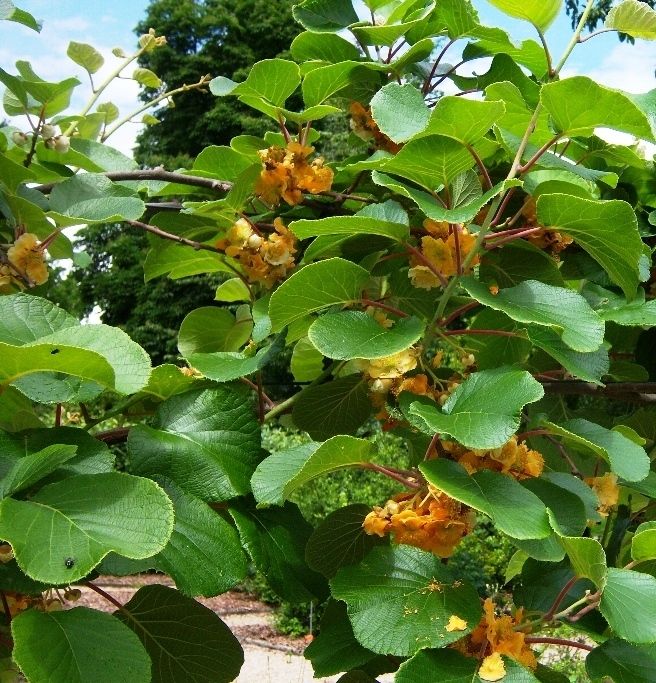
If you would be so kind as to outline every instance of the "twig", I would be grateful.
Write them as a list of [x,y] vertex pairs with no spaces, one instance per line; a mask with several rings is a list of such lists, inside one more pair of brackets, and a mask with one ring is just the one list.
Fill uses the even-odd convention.
[[223,253],[223,251],[213,246],[185,238],[181,236],[166,232],[155,226],[139,221],[126,221],[127,225],[144,230],[161,238],[177,242],[186,246],[192,247],[196,250],[205,250],[217,253]]
[[63,407],[61,403],[57,403],[56,405],[55,418],[55,427],[59,427],[61,426],[62,414]]
[[450,324],[463,315],[473,309],[479,306],[481,304],[477,301],[473,301],[457,308],[448,316],[444,320],[440,321],[440,326],[446,328]]
[[486,189],[489,190],[493,188],[493,184],[486,167],[479,155],[471,145],[467,145],[467,149],[475,161],[477,166],[479,170],[483,176],[485,183]]
[[84,585],[100,595],[120,610],[126,613],[131,615],[129,611],[125,609],[124,605],[111,595],[91,582],[85,582]]
[[546,623],[552,621],[560,606],[574,585],[576,584],[580,577],[573,576],[563,587],[557,596],[552,605],[543,618]]
[[426,79],[423,85],[422,89],[423,95],[427,94],[430,90],[430,85],[437,71],[438,66],[448,50],[456,41],[456,39],[451,39],[445,46],[438,55],[429,74]]
[[130,427],[121,427],[93,434],[93,437],[98,440],[102,441],[107,444],[123,443],[127,440],[130,429]]
[[409,317],[409,314],[403,311],[392,306],[387,305],[380,301],[377,301],[366,298],[362,298],[361,302],[363,305],[375,307],[386,311],[403,318]]
[[533,637],[528,636],[524,639],[527,644],[549,644],[573,647],[585,650],[589,652],[593,651],[595,647],[589,645],[581,642],[560,638],[543,636]]
[[363,468],[378,472],[402,484],[407,487],[416,489],[421,488],[421,484],[414,476],[408,477],[396,470],[379,465],[375,463],[362,463],[359,465]]

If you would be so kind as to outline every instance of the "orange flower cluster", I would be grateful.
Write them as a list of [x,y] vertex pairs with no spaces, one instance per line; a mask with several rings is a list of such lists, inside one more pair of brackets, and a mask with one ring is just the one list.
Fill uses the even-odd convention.
[[[528,241],[540,249],[550,251],[552,255],[556,256],[574,242],[573,238],[567,235],[554,230],[545,229],[545,230],[527,237]],[[531,198],[523,205],[522,214],[526,221],[525,227],[528,229],[532,227],[539,227],[537,216],[537,209],[535,200]]]
[[619,488],[617,475],[613,473],[607,473],[601,476],[588,478],[584,480],[592,489],[599,499],[598,513],[605,517],[618,504],[619,498]]
[[48,271],[45,263],[44,252],[36,236],[31,233],[23,233],[7,251],[8,264],[0,265],[0,292],[7,292],[13,284],[23,289],[25,281],[31,286],[44,284],[48,279]]
[[296,238],[285,226],[280,218],[276,218],[274,222],[275,232],[265,237],[255,232],[250,223],[244,219],[238,220],[228,232],[226,237],[216,242],[216,247],[224,251],[229,256],[238,260],[250,281],[262,283],[267,287],[271,287],[277,282],[286,278],[289,270],[293,269],[295,265],[294,258],[296,251]]
[[504,446],[496,449],[488,450],[468,449],[455,442],[447,441],[441,442],[443,448],[453,460],[459,463],[471,474],[480,470],[487,469],[503,473],[518,479],[522,479],[541,476],[544,466],[544,460],[542,455],[537,451],[528,448],[525,442],[518,443],[514,435]]
[[527,667],[533,669],[537,667],[536,657],[525,640],[525,635],[531,631],[529,627],[522,629],[523,611],[520,607],[513,615],[496,616],[494,602],[489,598],[484,601],[484,614],[476,628],[467,636],[452,646],[465,655],[479,658],[482,652],[485,656],[479,675],[484,681],[499,681],[505,674],[505,669],[501,655],[507,656]]
[[372,117],[370,108],[366,108],[358,102],[352,102],[349,110],[351,115],[350,126],[354,134],[363,140],[372,142],[376,148],[395,154],[401,149],[402,145],[395,143],[387,136],[381,132],[378,126]]
[[[456,232],[458,237],[458,243],[461,263],[474,247],[476,239],[468,230],[460,225],[426,219],[423,224],[429,235],[421,238],[421,252],[424,258],[412,257],[409,276],[414,287],[426,289],[431,289],[441,286],[441,281],[435,271],[447,278],[457,274],[458,261],[456,243]],[[471,268],[479,263],[479,259],[477,255],[466,271],[470,272]],[[430,263],[432,267],[428,266],[426,262]]]
[[427,490],[414,494],[401,494],[388,501],[384,507],[375,506],[362,523],[366,534],[384,537],[388,532],[396,543],[409,545],[429,551],[441,558],[449,558],[462,538],[473,530],[475,523],[475,512],[431,486]]
[[315,194],[330,190],[333,179],[333,171],[324,165],[323,159],[318,157],[308,164],[308,157],[313,153],[314,148],[290,141],[285,148],[274,146],[258,151],[264,167],[256,184],[255,193],[266,203],[272,206],[277,206],[282,199],[290,205],[297,205],[303,200],[303,192]]

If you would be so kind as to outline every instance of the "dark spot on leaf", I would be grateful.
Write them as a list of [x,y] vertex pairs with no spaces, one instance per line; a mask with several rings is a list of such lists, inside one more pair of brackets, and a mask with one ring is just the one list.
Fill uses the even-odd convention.
[[55,355],[59,353],[61,351],[58,349],[54,349],[50,351],[51,355]]
[[70,569],[71,568],[73,567],[75,563],[74,559],[69,557],[70,558],[66,558],[65,562],[65,566]]

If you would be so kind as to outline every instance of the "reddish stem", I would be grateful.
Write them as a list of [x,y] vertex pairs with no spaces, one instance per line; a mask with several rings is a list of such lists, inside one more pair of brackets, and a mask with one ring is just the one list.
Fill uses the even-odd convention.
[[455,310],[446,318],[440,323],[442,327],[446,327],[464,314],[480,305],[478,301],[473,301],[460,307]]
[[[561,604],[568,594],[571,589],[580,578],[574,575],[563,587],[557,596],[548,612],[544,616],[544,621],[548,622],[552,621]],[[540,429],[535,431],[541,431]]]
[[471,155],[474,159],[479,170],[483,176],[485,181],[486,189],[490,190],[493,186],[492,182],[486,167],[482,160],[475,150],[471,145],[467,145],[467,149]]
[[379,301],[372,300],[367,298],[362,298],[360,302],[364,305],[379,308],[386,311],[403,318],[409,317],[409,314],[399,309]]
[[491,250],[497,248],[502,245],[507,243],[542,231],[544,229],[540,227],[536,227],[523,230],[516,233],[507,237],[499,239],[495,239],[492,243],[488,243],[484,246],[486,250]]
[[448,50],[457,40],[453,39],[448,42],[439,54],[436,59],[434,63],[430,73],[426,79],[423,86],[422,90],[425,95],[430,91],[430,85],[436,73],[438,67],[442,59]]
[[111,595],[91,582],[87,582],[83,585],[85,585],[89,588],[95,592],[100,595],[120,610],[126,612],[124,605]]
[[500,221],[510,201],[514,195],[517,188],[513,187],[506,194],[497,212],[490,225],[492,227],[496,226]]
[[5,616],[6,623],[10,625],[12,618],[9,606],[6,597],[5,592],[0,590],[0,599],[2,603]]
[[378,472],[400,483],[409,488],[413,488],[417,489],[421,487],[421,484],[413,477],[411,479],[403,473],[390,468],[387,468],[374,463],[361,463],[361,467]]
[[259,420],[262,425],[264,423],[265,409],[265,403],[263,387],[262,380],[262,373],[258,371],[257,376],[257,392],[258,398]]
[[525,165],[521,166],[518,170],[520,174],[524,174],[534,166],[537,162],[548,150],[552,146],[558,142],[562,136],[561,134],[557,134],[549,141],[542,146]]
[[560,638],[541,636],[537,637],[525,637],[525,642],[529,644],[548,644],[559,645],[578,648],[590,652],[594,650],[594,647],[577,641]]
[[533,436],[543,436],[551,434],[548,430],[540,429],[535,429],[537,430],[532,430],[524,432],[516,436],[517,441],[522,441],[527,439]]
[[57,403],[56,407],[55,418],[55,427],[60,427],[61,425],[62,415],[62,411],[63,407],[61,403]]
[[[258,385],[253,382],[245,377],[241,377],[240,381],[248,386],[255,391],[258,392]],[[275,403],[266,393],[262,392],[263,397],[265,402],[271,407],[275,406]]]

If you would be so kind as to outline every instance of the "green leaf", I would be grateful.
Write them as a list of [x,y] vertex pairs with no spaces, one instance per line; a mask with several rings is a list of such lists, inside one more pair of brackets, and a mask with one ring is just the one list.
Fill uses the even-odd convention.
[[563,342],[576,351],[585,352],[596,351],[602,345],[604,334],[604,324],[581,295],[569,289],[548,285],[538,281],[529,280],[522,282],[514,287],[502,289],[495,295],[482,283],[469,276],[462,278],[462,285],[473,298],[492,309],[501,311],[517,322],[531,323],[553,329],[561,336]]
[[630,482],[638,482],[646,478],[649,472],[650,462],[645,450],[618,431],[605,428],[581,418],[577,418],[558,425],[548,422],[544,425],[553,434],[564,438],[603,458],[610,465],[611,471],[615,472],[618,476]]
[[601,378],[608,373],[610,365],[608,350],[602,346],[597,351],[586,353],[574,351],[565,344],[555,331],[550,329],[529,325],[527,331],[530,340],[533,344],[547,353],[557,361],[572,375],[582,380],[596,384],[601,384]]
[[482,101],[470,100],[455,96],[446,96],[439,100],[430,117],[430,121],[425,131],[426,134],[436,134],[452,138],[465,145],[472,145],[485,136],[504,114],[506,110],[504,101]]
[[[375,547],[360,564],[341,568],[331,583],[333,597],[347,603],[348,614],[356,637],[363,646],[375,652],[403,656],[409,656],[426,647],[443,647],[467,635],[477,624],[482,612],[476,592],[470,584],[455,580],[440,560],[430,553],[409,546]],[[468,622],[465,631],[448,632],[445,627],[453,614]]]
[[487,0],[493,5],[507,14],[514,17],[528,21],[542,31],[545,31],[553,22],[562,8],[563,0]]
[[366,420],[371,415],[372,407],[367,385],[359,373],[334,379],[327,383],[307,388],[299,397],[293,408],[292,417],[294,424],[300,429],[307,432],[313,439],[321,441],[338,434],[353,434]]
[[525,66],[536,76],[540,79],[547,72],[547,66],[544,49],[538,42],[531,40],[526,40],[516,44],[510,37],[507,32],[499,28],[478,24],[468,31],[469,36],[476,38],[476,42],[470,42],[463,51],[463,59],[474,59],[486,55],[506,54],[519,64]]
[[[401,665],[395,679],[395,683],[415,683],[419,681],[438,681],[442,683],[484,683],[484,679],[480,678],[477,674],[479,663],[476,659],[465,656],[456,651],[448,649],[422,650]],[[505,674],[502,680],[506,683],[539,683],[539,679],[534,676],[532,672],[509,657],[504,657]]]
[[217,272],[223,272],[234,274],[233,270],[225,264],[225,258],[222,254],[196,249],[160,239],[151,246],[143,263],[145,281],[147,282],[166,273],[170,279],[179,279],[193,275]]
[[307,337],[302,337],[296,344],[292,353],[290,364],[290,370],[296,382],[312,382],[323,373],[323,355],[315,349]]
[[171,537],[165,548],[154,558],[156,568],[171,576],[179,590],[190,597],[199,596],[209,597],[224,593],[245,577],[247,572],[247,564],[236,529],[201,500],[185,492],[167,480],[158,480],[172,501],[175,515],[175,523]]
[[253,324],[249,313],[247,317],[237,320],[233,314],[226,309],[215,306],[209,306],[196,309],[189,313],[182,322],[178,337],[178,348],[183,357],[189,357],[193,354],[199,353],[204,354],[222,351],[237,351],[249,340]]
[[241,278],[236,277],[227,280],[218,286],[215,295],[215,300],[218,301],[230,303],[246,301],[250,301],[251,296],[248,288]]
[[592,137],[595,128],[604,127],[627,133],[646,140],[653,141],[654,137],[648,117],[626,93],[600,85],[586,76],[576,76],[543,85],[541,92],[541,101],[551,116],[558,131],[569,137],[579,136]]
[[360,266],[340,258],[332,258],[305,266],[281,284],[271,297],[269,308],[273,331],[278,332],[291,323],[312,313],[333,305],[348,304],[359,300],[362,290],[369,279],[369,272]]
[[618,31],[630,35],[635,38],[639,38],[647,40],[652,40],[656,39],[656,11],[646,4],[637,0],[624,0],[611,9],[606,18],[604,28]]
[[384,164],[382,168],[385,172],[401,176],[418,184],[431,192],[448,185],[459,175],[473,167],[474,161],[468,150],[460,143],[448,137],[437,135],[428,135],[409,141],[397,154]]
[[310,602],[326,595],[326,587],[323,577],[309,568],[305,561],[305,547],[313,529],[305,520],[296,505],[287,502],[282,508],[256,509],[243,501],[231,506],[229,510],[239,531],[244,546],[259,571],[266,576],[270,586],[282,599],[295,603]]
[[249,98],[256,97],[262,98],[276,106],[282,106],[290,95],[294,92],[301,82],[299,66],[295,63],[284,59],[266,59],[253,65],[246,80],[235,88],[231,94]]
[[252,491],[259,504],[282,505],[300,487],[318,476],[346,467],[359,466],[370,461],[377,454],[371,441],[340,434],[322,443],[312,442],[277,452],[262,461],[256,469],[251,481]]
[[377,655],[364,647],[356,640],[346,612],[346,608],[343,602],[329,600],[321,620],[320,631],[303,653],[305,658],[311,661],[315,677],[326,677],[363,666],[375,659]]
[[631,555],[633,560],[637,562],[648,560],[656,559],[656,522],[643,522],[637,529],[632,539],[631,548]]
[[618,638],[611,638],[597,647],[587,655],[585,663],[588,675],[594,680],[600,680],[609,675],[615,683],[654,683],[656,672],[656,650],[652,647],[637,646]]
[[248,388],[240,386],[222,385],[211,389],[201,389],[174,396],[163,402],[158,409],[152,426],[138,425],[131,429],[128,440],[131,470],[146,477],[160,475],[169,479],[189,493],[208,501],[223,501],[248,492],[250,479],[260,456],[260,431],[252,407]]
[[381,65],[369,62],[349,61],[316,68],[306,74],[302,84],[303,99],[307,107],[311,107],[321,104],[333,95],[338,94],[349,100],[366,101],[381,87],[382,81],[380,74],[374,72],[381,66],[387,72],[391,67],[387,65]]
[[67,179],[55,185],[50,195],[50,209],[48,215],[65,225],[72,225],[78,223],[105,223],[126,220],[138,220],[145,211],[145,204],[131,189],[113,182],[102,174],[84,173]]
[[254,163],[252,158],[242,154],[230,147],[224,146],[208,146],[203,149],[194,161],[192,169],[194,173],[198,173],[204,176],[212,177],[222,181],[235,182],[239,178],[240,174],[244,172]]
[[104,64],[104,58],[92,45],[71,41],[68,46],[67,53],[68,57],[81,66],[90,74],[96,73]]
[[439,433],[447,434],[468,448],[496,448],[504,445],[517,430],[520,424],[520,411],[527,404],[540,400],[544,394],[541,384],[527,372],[502,367],[471,374],[450,396],[440,411],[435,405],[416,402],[410,404],[410,415],[416,417],[422,424],[422,431],[432,434]]
[[648,574],[622,569],[608,568],[607,582],[602,595],[599,609],[617,636],[633,643],[656,643],[656,578]]
[[430,111],[426,105],[422,93],[414,86],[408,83],[403,85],[393,82],[384,86],[373,98],[370,104],[372,117],[381,131],[396,143],[405,142],[425,129],[431,116]]
[[282,332],[276,338],[272,344],[261,349],[254,355],[250,355],[250,351],[246,352],[228,352],[198,353],[190,354],[187,358],[189,363],[206,377],[216,382],[229,382],[244,376],[250,375],[260,370],[267,365],[285,348],[285,336]]
[[485,470],[469,475],[465,469],[456,462],[444,459],[437,459],[420,464],[420,469],[427,481],[457,500],[489,516],[500,530],[513,538],[520,539],[536,539],[545,538],[552,533],[545,505],[536,495],[511,478],[499,473]]
[[57,445],[51,445],[35,453],[25,455],[17,459],[9,469],[3,472],[0,481],[0,498],[6,497],[31,486],[53,472],[61,465],[75,457],[77,450],[75,446]]
[[616,323],[625,326],[647,326],[651,327],[656,326],[656,300],[644,301],[644,294],[642,290],[638,290],[638,295],[629,303],[623,300],[618,297],[618,301],[610,301],[608,307],[599,308],[597,312],[604,320]]
[[[364,312],[356,311],[343,311],[338,313],[322,315],[312,324],[308,332],[309,339],[318,350],[326,357],[341,360],[349,360],[355,358],[373,359],[387,357],[409,348],[423,335],[425,325],[419,319],[412,317],[399,319],[391,328],[384,328],[371,316]],[[349,336],[343,335],[346,328]]]
[[294,18],[307,30],[320,33],[325,32],[336,32],[359,20],[350,0],[302,0],[304,1],[294,6],[292,11]]
[[643,257],[643,245],[638,229],[638,225],[635,213],[631,205],[626,202],[617,200],[595,201],[563,194],[542,195],[538,200],[537,207],[539,224],[569,233],[605,270],[613,282],[621,287],[629,301],[635,296],[636,290],[642,278],[641,273],[640,262]]
[[563,546],[570,560],[573,571],[577,577],[590,579],[600,591],[605,587],[608,570],[604,549],[599,541],[593,538],[573,537],[562,537],[558,539]]
[[[221,619],[211,610],[171,588],[159,585],[149,585],[141,588],[124,607],[126,611],[118,611],[114,615],[136,633],[152,660],[152,683],[179,683],[183,681],[198,683],[228,683],[237,677],[244,660],[243,651],[238,641]],[[180,628],[180,624],[185,624],[185,628]]]
[[383,204],[373,205],[366,208],[351,216],[336,216],[313,220],[304,219],[291,222],[288,227],[299,239],[327,235],[348,235],[371,234],[390,238],[401,243],[409,237],[409,230],[407,214],[402,210],[396,202],[388,201]]
[[53,303],[45,299],[26,294],[18,294],[0,297],[0,342],[13,344],[33,342],[53,332],[63,329],[80,326],[78,320]]
[[149,69],[141,67],[137,67],[133,72],[132,79],[144,87],[154,89],[159,88],[162,84],[161,80],[154,72]]
[[521,182],[516,180],[504,181],[498,184],[486,193],[471,199],[453,208],[447,208],[430,194],[407,185],[397,179],[374,170],[371,177],[374,183],[386,187],[396,193],[412,200],[428,218],[438,221],[445,221],[453,223],[469,223],[487,203],[496,196],[510,188],[520,186]]
[[16,7],[11,0],[3,0],[0,4],[0,19],[19,23],[40,33],[42,26],[42,22],[36,20],[32,15],[25,11]]
[[20,613],[12,620],[11,629],[15,645],[12,656],[29,681],[36,683],[115,683],[118,679],[138,683],[151,683],[151,661],[146,651],[133,632],[111,615],[85,607],[77,607],[71,610],[48,612],[33,609]]
[[360,54],[357,47],[343,38],[329,33],[316,33],[305,31],[297,36],[292,42],[290,49],[293,58],[298,64],[314,60],[331,63],[338,63],[344,61],[359,60]]
[[372,548],[383,542],[380,538],[365,533],[362,526],[365,517],[371,511],[371,507],[363,504],[353,504],[337,510],[328,515],[319,525],[309,538],[306,548],[305,554],[308,565],[313,569],[330,578],[335,575],[341,566],[356,564],[365,557]]
[[173,507],[165,492],[152,481],[116,472],[109,473],[77,476],[46,486],[28,500],[16,500],[6,497],[0,504],[0,535],[13,546],[18,564],[27,575],[44,583],[69,584],[85,576],[111,551],[132,559],[146,558],[159,552],[168,542],[173,526]]

